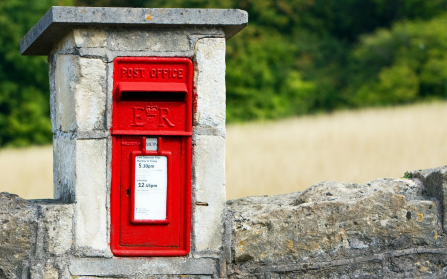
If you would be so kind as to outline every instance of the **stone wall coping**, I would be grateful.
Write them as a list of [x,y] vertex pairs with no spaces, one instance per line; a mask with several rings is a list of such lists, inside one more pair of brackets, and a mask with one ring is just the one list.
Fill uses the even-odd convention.
[[23,37],[20,43],[20,50],[22,55],[48,55],[56,42],[70,30],[75,27],[88,28],[140,28],[193,26],[217,27],[221,27],[225,33],[225,37],[227,40],[236,34],[246,26],[248,21],[248,12],[236,9],[180,9],[148,8],[115,8],[93,7],[67,7],[55,6],[50,9],[28,33]]

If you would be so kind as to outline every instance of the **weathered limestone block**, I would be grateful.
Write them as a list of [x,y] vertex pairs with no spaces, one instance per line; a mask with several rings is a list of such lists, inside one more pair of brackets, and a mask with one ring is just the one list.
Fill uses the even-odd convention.
[[[292,271],[285,269],[276,267],[276,271],[266,272],[261,275],[254,270],[249,274],[245,274],[242,276],[232,275],[228,278],[260,278],[278,279],[295,278],[315,279],[326,278],[445,278],[447,275],[447,268],[445,268],[447,261],[447,257],[444,255],[425,253],[418,254],[414,253],[410,255],[394,257],[387,256],[381,259],[375,259],[370,261],[346,262],[333,263],[327,262],[322,265],[317,265]],[[269,268],[275,270],[274,265]]]
[[225,214],[225,138],[218,136],[207,136],[199,135],[194,137],[193,172],[193,189],[195,200],[192,200],[195,204],[193,212],[193,228],[194,250],[199,251],[203,251],[220,252],[222,245],[222,237]]
[[[135,279],[209,279],[213,278],[212,276],[200,275],[152,275],[138,274],[130,278]],[[82,276],[78,277],[78,276],[75,278],[80,279],[96,279],[99,277],[93,276]],[[128,278],[130,277],[101,277],[101,279],[123,279]]]
[[232,229],[231,239],[232,243],[231,262],[237,266],[248,267],[250,266],[305,263],[304,268],[309,268],[308,262],[326,262],[348,258],[368,257],[392,249],[408,249],[415,246],[436,247],[440,242],[440,219],[436,200],[423,195],[423,188],[417,183],[408,179],[399,179],[386,178],[374,180],[363,185],[328,181],[317,184],[309,188],[305,192],[271,197],[251,197],[227,202],[228,210],[232,212],[227,223]]
[[55,90],[54,95],[54,104],[52,103],[54,113],[52,116],[52,120],[53,133],[58,130],[66,132],[76,130],[76,113],[74,104],[75,102],[75,92],[77,71],[75,66],[76,62],[76,56],[72,55],[61,55],[56,58],[54,81]]
[[193,56],[193,49],[198,39],[205,37],[225,37],[225,33],[221,28],[211,27],[196,27],[192,28],[178,27],[169,27],[153,29],[118,29],[112,28],[107,30],[94,28],[84,28],[80,27],[72,30],[60,40],[56,47],[52,51],[53,55],[68,54],[78,55],[87,58],[100,58],[111,63],[115,57],[122,56],[176,56],[189,57]]
[[85,259],[75,258],[70,261],[69,266],[69,271],[72,276],[88,276],[95,275],[98,277],[106,277],[141,278],[165,278],[163,277],[151,277],[157,275],[216,275],[217,271],[216,260],[209,258],[194,258],[172,257],[170,258],[156,257],[154,258],[130,258],[108,259]]
[[78,58],[79,75],[77,76],[78,80],[76,91],[76,100],[75,107],[77,115],[76,121],[79,130],[104,130],[105,128],[104,122],[105,116],[105,105],[106,95],[105,91],[106,85],[105,78],[106,80],[106,68],[105,64],[101,59],[82,58]]
[[[58,271],[51,263],[45,264],[46,260],[56,256],[64,256],[70,253],[73,240],[73,232],[72,228],[73,214],[73,205],[60,203],[59,201],[51,200],[24,200],[16,195],[5,193],[0,193],[0,278],[28,278],[27,274],[30,273],[32,278],[58,278]],[[29,262],[38,262],[30,267]]]
[[226,94],[225,81],[225,38],[203,38],[196,43],[195,50],[195,71],[194,75],[197,99],[197,105],[194,117],[194,125],[197,130],[198,128],[200,133],[215,135],[225,135],[225,120],[226,116],[225,109]]
[[74,42],[74,46],[78,48],[96,48],[107,47],[107,35],[106,30],[102,29],[85,29],[79,28],[81,29],[74,29],[73,32]]
[[76,175],[76,139],[73,139],[72,135],[65,133],[56,133],[53,137],[53,186],[54,190],[53,194],[55,199],[59,199],[68,202],[74,202],[76,194],[75,195]]
[[108,48],[113,51],[186,51],[190,49],[190,45],[188,35],[190,31],[183,28],[164,28],[166,29],[150,30],[115,30],[109,33],[109,44]]
[[101,255],[110,253],[108,242],[107,219],[107,161],[106,157],[107,149],[107,139],[73,139],[68,133],[57,133],[53,139],[54,157],[54,192],[55,198],[66,202],[75,203],[74,219],[75,245],[77,249],[86,249],[85,253],[89,255]]
[[72,247],[73,241],[73,205],[69,204],[54,204],[50,203],[46,204],[37,204],[40,214],[40,218],[45,235],[44,242],[44,250],[51,255],[61,255],[69,252]]
[[75,216],[75,242],[77,248],[85,247],[89,249],[111,252],[108,243],[107,218],[107,186],[106,173],[107,169],[106,162],[106,139],[100,140],[78,140],[76,144],[76,163],[76,193]]
[[107,35],[106,30],[102,29],[90,28],[77,28],[70,31],[61,39],[57,45],[53,50],[53,53],[69,53],[74,54],[76,50],[78,50],[81,48],[103,48],[107,47]]
[[39,263],[34,266],[33,265],[30,269],[30,278],[33,279],[58,279],[59,277],[59,273],[57,269],[53,266],[51,264],[45,265],[45,266]]
[[0,195],[0,278],[13,278],[21,274],[22,261],[27,261],[32,255],[35,246],[37,231],[38,210],[27,201],[21,198],[16,195],[2,192]]
[[416,171],[411,172],[411,176],[418,179],[422,182],[425,189],[428,195],[434,197],[439,201],[442,206],[441,213],[443,217],[442,220],[444,232],[447,232],[447,166],[442,167]]
[[80,131],[105,130],[106,92],[106,65],[101,59],[85,58],[74,55],[64,55],[55,55],[55,63],[50,63],[54,68],[50,69],[50,73],[54,71],[54,81],[50,81],[54,87],[53,96],[51,99],[53,132],[61,131],[66,132]]

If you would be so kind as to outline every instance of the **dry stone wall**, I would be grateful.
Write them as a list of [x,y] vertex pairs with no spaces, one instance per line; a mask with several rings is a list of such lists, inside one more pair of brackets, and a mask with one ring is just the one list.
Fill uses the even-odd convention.
[[327,181],[316,184],[304,191],[274,197],[250,197],[227,202],[227,223],[226,245],[227,275],[231,278],[418,278],[437,278],[447,276],[447,242],[445,237],[443,196],[447,188],[447,166],[441,168],[412,172],[412,179],[394,178],[377,179],[365,184],[355,184]]
[[66,271],[67,262],[72,251],[73,239],[73,204],[66,204],[56,200],[24,200],[16,195],[5,193],[0,193],[0,278],[61,278],[68,278],[69,274]]
[[[248,197],[227,202],[225,228],[220,260],[215,255],[208,256],[172,258],[168,261],[164,258],[117,258],[109,256],[88,256],[73,245],[76,234],[73,227],[75,205],[53,200],[25,200],[13,194],[0,193],[0,278],[107,278],[429,278],[443,278],[447,276],[447,243],[444,226],[445,210],[443,197],[447,188],[447,166],[439,168],[411,172],[412,178],[387,178],[377,179],[365,184],[344,183],[327,181],[316,184],[305,191],[276,196]],[[203,226],[202,230],[209,230],[208,226]]]

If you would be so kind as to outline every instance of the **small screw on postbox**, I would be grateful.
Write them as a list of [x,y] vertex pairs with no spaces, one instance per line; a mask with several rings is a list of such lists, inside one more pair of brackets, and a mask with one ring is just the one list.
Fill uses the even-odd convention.
[[113,90],[112,140],[111,228],[111,246],[113,254],[117,256],[179,256],[188,254],[190,249],[191,203],[192,92],[193,72],[192,62],[186,58],[128,57],[121,57],[114,60]]

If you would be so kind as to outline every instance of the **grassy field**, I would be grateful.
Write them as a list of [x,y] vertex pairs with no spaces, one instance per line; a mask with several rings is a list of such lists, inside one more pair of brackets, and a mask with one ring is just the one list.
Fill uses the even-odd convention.
[[[381,177],[401,177],[405,171],[442,166],[447,164],[447,103],[435,103],[393,108],[370,109],[358,111],[339,112],[329,115],[308,116],[272,122],[231,125],[227,127],[227,161],[226,165],[227,181],[227,198],[231,199],[251,195],[271,195],[303,190],[315,183],[325,180],[335,180],[349,182],[364,182]],[[0,151],[0,167],[2,175],[0,190],[18,194],[25,198],[52,198],[52,151],[51,147],[37,147],[18,150],[8,149]]]
[[229,126],[227,132],[227,162],[226,166],[227,180],[227,198],[231,199],[251,195],[271,195],[303,190],[320,181],[331,180],[362,183],[380,177],[403,177],[404,171],[442,166],[447,164],[447,103],[436,103],[393,108],[386,108],[339,112],[333,114],[295,118],[276,122],[246,124]]
[[0,192],[7,192],[17,194],[24,198],[30,199],[53,198],[53,155],[51,145],[44,147],[35,147],[20,149],[5,149],[0,151],[0,167],[1,173],[0,188]]

